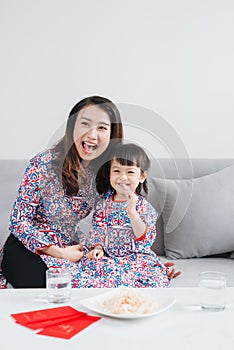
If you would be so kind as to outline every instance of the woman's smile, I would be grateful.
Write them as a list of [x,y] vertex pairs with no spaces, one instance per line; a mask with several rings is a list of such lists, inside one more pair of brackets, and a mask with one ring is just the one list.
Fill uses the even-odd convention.
[[91,143],[83,141],[82,142],[83,151],[87,153],[88,154],[90,154],[98,148],[98,145],[96,144]]

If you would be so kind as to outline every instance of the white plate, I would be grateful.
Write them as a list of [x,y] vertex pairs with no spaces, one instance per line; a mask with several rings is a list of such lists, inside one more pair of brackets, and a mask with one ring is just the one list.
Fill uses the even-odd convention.
[[[107,311],[100,303],[111,296],[113,296],[116,291],[112,292],[104,293],[97,296],[80,300],[81,305],[90,310],[96,313],[107,316],[116,318],[127,319],[132,319],[143,318],[147,317],[154,316],[169,309],[170,308],[175,304],[176,300],[175,298],[166,296],[152,296],[149,298],[155,300],[155,301],[158,307],[157,310],[150,313],[142,314],[133,314],[129,313],[125,314],[115,314]],[[140,294],[143,295],[142,291]]]

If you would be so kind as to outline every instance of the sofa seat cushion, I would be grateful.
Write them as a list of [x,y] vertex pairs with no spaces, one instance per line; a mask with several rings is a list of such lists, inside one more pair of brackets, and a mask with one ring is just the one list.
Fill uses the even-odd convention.
[[[227,287],[234,287],[234,275],[233,260],[228,258],[214,257],[207,257],[205,258],[176,259],[175,264],[176,271],[180,271],[183,273],[176,278],[171,280],[171,287],[198,287],[199,279],[199,274],[204,271],[216,271],[225,273],[227,277]],[[166,259],[164,256],[160,256],[160,260],[163,262],[168,262],[173,260]]]

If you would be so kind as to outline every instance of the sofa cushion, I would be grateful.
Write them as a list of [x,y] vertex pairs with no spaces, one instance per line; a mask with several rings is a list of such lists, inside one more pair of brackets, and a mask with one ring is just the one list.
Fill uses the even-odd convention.
[[[217,271],[221,272],[225,274],[227,279],[227,287],[234,287],[234,276],[233,261],[230,259],[222,257],[214,257],[208,256],[210,257],[204,257],[197,259],[198,258],[178,259],[176,260],[175,267],[177,271],[181,271],[183,273],[178,277],[171,280],[171,287],[198,287],[199,283],[199,273],[206,271]],[[160,256],[160,260],[164,263],[170,261],[163,256]]]
[[165,253],[167,257],[172,259],[198,257],[234,251],[234,166],[231,166],[212,174],[195,179],[175,180],[168,180],[153,177],[152,182],[154,186],[162,215],[164,230],[164,239]]

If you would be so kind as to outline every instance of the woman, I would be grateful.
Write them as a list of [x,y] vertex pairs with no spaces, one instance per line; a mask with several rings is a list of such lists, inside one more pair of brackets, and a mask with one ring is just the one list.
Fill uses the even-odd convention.
[[14,287],[45,287],[45,271],[47,267],[40,255],[44,253],[51,257],[67,259],[73,262],[78,261],[83,255],[82,246],[77,245],[77,236],[79,232],[78,221],[84,218],[90,213],[96,196],[95,185],[96,167],[102,163],[103,153],[107,158],[114,143],[121,142],[123,135],[121,119],[118,109],[110,100],[97,96],[93,96],[84,99],[76,104],[72,109],[69,115],[64,136],[57,145],[51,149],[40,153],[30,160],[21,183],[11,216],[10,234],[4,247],[2,270],[5,277]]
[[[96,266],[94,261],[85,258],[80,260],[84,256],[83,245],[79,243],[86,240],[79,228],[79,221],[89,215],[97,197],[95,178],[100,179],[102,175],[100,168],[111,156],[111,149],[116,144],[122,142],[123,134],[122,123],[118,109],[111,101],[103,97],[93,96],[82,100],[73,107],[69,115],[64,136],[54,147],[38,154],[31,159],[23,177],[11,215],[10,222],[10,234],[3,248],[2,272],[7,281],[11,283],[14,288],[45,287],[45,272],[48,267],[56,266],[67,267],[72,272],[73,287],[83,287],[94,286],[99,280],[112,282],[118,268],[112,260],[106,265],[104,271]],[[173,268],[169,273],[174,274]]]

